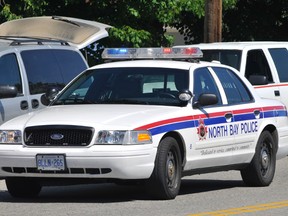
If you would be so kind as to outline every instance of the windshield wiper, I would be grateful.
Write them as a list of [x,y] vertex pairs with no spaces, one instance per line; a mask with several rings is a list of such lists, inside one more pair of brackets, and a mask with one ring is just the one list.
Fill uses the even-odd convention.
[[149,104],[149,102],[145,101],[138,100],[128,99],[114,99],[112,100],[98,101],[98,104]]

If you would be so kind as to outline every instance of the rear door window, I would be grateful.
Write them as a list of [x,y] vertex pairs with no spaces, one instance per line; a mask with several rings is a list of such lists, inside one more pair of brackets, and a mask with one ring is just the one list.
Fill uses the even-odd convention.
[[256,50],[252,50],[248,51],[247,56],[247,60],[245,72],[245,76],[249,81],[249,77],[252,75],[257,75],[266,76],[266,79],[267,77],[269,83],[272,83],[273,81],[272,73],[271,72],[268,62],[262,49],[254,49]]
[[53,86],[63,87],[71,80],[81,72],[87,68],[87,66],[82,57],[79,53],[74,51],[68,50],[54,50],[44,49],[42,50],[32,50],[22,51],[21,54],[27,74],[29,85],[30,94],[38,94],[46,92],[48,87]]
[[252,102],[253,98],[250,92],[243,82],[231,71],[229,69],[217,67],[213,67],[213,69],[218,77],[222,85],[226,95],[228,102],[228,104],[238,104]]

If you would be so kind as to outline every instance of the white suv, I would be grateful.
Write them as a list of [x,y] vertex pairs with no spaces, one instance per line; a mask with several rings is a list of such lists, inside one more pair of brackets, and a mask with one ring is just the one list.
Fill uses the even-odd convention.
[[16,116],[43,108],[45,106],[41,103],[40,96],[50,87],[62,88],[73,78],[88,67],[87,63],[79,49],[83,48],[95,41],[109,35],[106,30],[109,26],[101,23],[78,19],[65,17],[57,17],[37,17],[15,20],[4,23],[0,25],[0,118],[0,124]]

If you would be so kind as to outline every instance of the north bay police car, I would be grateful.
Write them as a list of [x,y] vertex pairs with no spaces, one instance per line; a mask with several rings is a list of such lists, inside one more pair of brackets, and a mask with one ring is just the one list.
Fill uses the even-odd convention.
[[[69,183],[97,182],[105,180],[112,181],[133,181],[146,186],[148,191],[160,199],[173,199],[178,195],[182,176],[228,170],[239,170],[244,182],[250,186],[268,186],[273,180],[277,160],[288,155],[288,123],[286,107],[279,101],[259,98],[250,84],[241,74],[231,67],[215,63],[197,61],[202,54],[200,49],[191,48],[176,48],[104,49],[103,58],[118,60],[133,59],[133,61],[116,61],[92,67],[77,77],[61,91],[46,109],[18,117],[2,125],[0,129],[0,177],[5,178],[9,193],[15,197],[30,197],[37,196],[43,186],[60,182]],[[51,94],[46,94],[42,99],[47,102]]]

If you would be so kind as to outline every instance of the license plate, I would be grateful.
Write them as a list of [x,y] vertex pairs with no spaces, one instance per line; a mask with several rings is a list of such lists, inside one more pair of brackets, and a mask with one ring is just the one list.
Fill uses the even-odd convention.
[[66,166],[65,168],[66,163],[65,160],[65,155],[56,155],[52,154],[54,155],[36,155],[36,161],[37,169],[39,170],[48,171],[52,171],[65,170]]

